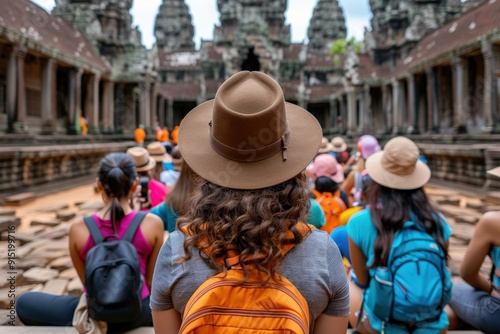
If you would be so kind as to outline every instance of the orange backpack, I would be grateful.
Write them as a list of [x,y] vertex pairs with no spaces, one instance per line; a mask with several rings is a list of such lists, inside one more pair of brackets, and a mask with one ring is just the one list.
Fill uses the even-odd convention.
[[316,197],[315,200],[319,203],[323,210],[325,214],[326,221],[324,226],[320,228],[330,234],[332,230],[341,225],[339,217],[341,213],[345,211],[347,207],[344,202],[340,197],[340,190],[338,190],[333,194],[329,192],[323,192],[321,193],[315,190],[314,189],[314,193]]
[[[186,334],[190,333],[205,334],[215,333],[244,334],[264,333],[268,334],[279,333],[309,333],[310,319],[309,308],[307,302],[298,289],[286,278],[278,274],[277,280],[272,279],[263,285],[260,275],[256,270],[249,269],[249,279],[243,283],[244,273],[239,265],[239,256],[236,252],[230,251],[231,257],[225,259],[226,266],[230,269],[225,273],[220,273],[206,280],[194,293],[186,304],[179,333]],[[311,230],[303,223],[296,225],[303,234]],[[295,245],[287,245],[281,250],[285,254]],[[186,233],[188,229],[181,228]]]

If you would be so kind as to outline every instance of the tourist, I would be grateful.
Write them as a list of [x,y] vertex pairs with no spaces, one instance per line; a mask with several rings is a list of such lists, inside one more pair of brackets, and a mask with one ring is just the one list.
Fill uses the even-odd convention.
[[[315,118],[307,111],[295,105],[285,103],[282,90],[275,80],[260,72],[245,72],[234,74],[219,89],[215,98],[196,107],[183,120],[179,134],[179,142],[184,160],[200,177],[193,194],[187,213],[178,219],[177,225],[179,230],[172,233],[163,247],[155,271],[151,302],[155,331],[159,333],[177,333],[181,324],[181,316],[188,300],[198,287],[209,277],[226,270],[223,263],[229,248],[255,256],[249,262],[239,262],[246,275],[251,267],[260,272],[263,285],[279,273],[293,283],[307,301],[311,317],[311,333],[346,333],[349,308],[347,279],[338,249],[325,232],[310,229],[304,222],[309,209],[308,189],[305,182],[304,169],[316,154],[321,142],[321,129]],[[284,257],[280,249],[290,243],[297,246]],[[263,143],[258,137],[264,131],[268,135]]]
[[134,139],[136,143],[137,146],[142,147],[144,146],[144,142],[146,138],[146,133],[144,129],[144,125],[142,124],[140,124],[138,128],[134,131]]
[[[450,329],[467,329],[471,326],[485,333],[498,333],[500,328],[500,273],[498,269],[500,265],[500,211],[491,211],[484,214],[476,225],[474,233],[461,262],[460,275],[466,283],[454,283],[453,287],[449,313],[450,321]],[[489,278],[480,272],[481,267],[487,256],[491,258],[493,268]],[[489,174],[500,177],[500,168],[498,167],[488,172]]]
[[[446,269],[447,247],[451,231],[444,218],[432,205],[423,189],[431,175],[430,169],[418,159],[419,153],[418,147],[410,140],[404,137],[397,137],[390,140],[382,151],[373,154],[366,160],[366,169],[372,181],[368,188],[368,208],[357,213],[350,218],[347,228],[349,239],[349,251],[352,267],[350,287],[351,301],[350,321],[352,326],[368,333],[377,332],[404,333],[408,332],[437,333],[445,331],[448,325],[448,319],[444,307],[447,298],[451,293],[451,277]],[[422,286],[441,292],[435,301],[440,306],[415,304],[417,299],[407,295],[403,302],[421,310],[404,314],[413,319],[411,323],[392,320],[394,313],[402,310],[394,306],[374,308],[371,301],[382,305],[389,300],[372,298],[380,291],[375,289],[378,282],[385,281],[373,278],[378,269],[382,272],[389,272],[391,265],[387,259],[392,257],[395,247],[419,240],[409,237],[416,234],[426,236],[433,242],[425,241],[426,246],[442,255],[440,263],[443,276],[435,275],[427,277],[423,264],[419,271],[417,262],[413,263],[413,276],[407,278],[406,287],[398,284],[398,291],[415,294],[422,291],[418,289]],[[427,307],[431,307],[435,318],[418,321],[428,311]],[[424,300],[424,303],[431,303],[431,293],[418,295],[418,300]],[[403,295],[394,293],[395,298],[390,298],[389,303],[401,302]],[[379,317],[380,311],[387,311],[389,320],[385,321]],[[409,236],[403,243],[400,239],[400,235]],[[420,249],[414,248],[411,254],[415,256]],[[430,257],[432,252],[426,252],[425,256]],[[388,291],[397,291],[391,287]]]
[[380,151],[380,146],[377,139],[371,135],[362,135],[357,142],[357,153],[351,157],[347,164],[350,165],[354,162],[357,164],[353,167],[353,171],[348,174],[342,185],[342,189],[348,194],[350,203],[351,204],[359,200],[361,185],[361,178],[362,174],[365,169],[365,161],[374,153]]
[[[113,153],[107,155],[101,160],[98,171],[97,187],[101,193],[105,205],[102,209],[92,215],[104,237],[116,234],[122,238],[132,220],[137,213],[130,208],[129,202],[138,184],[138,179],[136,170],[133,160],[123,153]],[[108,333],[122,333],[139,327],[152,325],[151,311],[149,306],[149,302],[154,266],[163,241],[163,226],[160,219],[156,216],[147,214],[131,242],[137,250],[142,274],[145,282],[142,288],[142,312],[135,321],[127,321],[119,323],[107,323]],[[55,295],[39,292],[28,292],[17,298],[16,311],[22,323],[27,326],[72,326],[73,317],[80,298],[75,296],[65,295]],[[87,255],[95,244],[83,219],[71,225],[69,233],[69,250],[74,267],[82,283],[85,283],[85,265]]]
[[149,212],[160,217],[164,225],[164,229],[170,233],[176,229],[176,221],[178,216],[186,214],[187,212],[189,202],[188,199],[194,187],[194,183],[196,175],[188,165],[184,163],[180,172],[180,176],[171,190],[170,189],[165,199],[165,201],[154,207]]
[[172,161],[164,171],[160,175],[160,181],[166,185],[169,190],[172,190],[180,176],[181,171],[184,163],[179,147],[176,146],[172,148],[172,153],[171,155]]
[[333,151],[338,162],[338,163],[342,165],[344,173],[344,175],[348,175],[348,170],[351,166],[346,163],[349,161],[349,153],[347,150],[347,145],[344,139],[340,136],[337,136],[331,139],[331,141],[332,153]]
[[134,161],[139,177],[139,186],[137,189],[133,204],[134,204],[134,208],[139,209],[142,211],[147,211],[153,207],[163,202],[168,191],[166,185],[154,178],[152,172],[156,166],[156,162],[154,158],[150,156],[148,150],[142,147],[132,147],[127,150],[127,154]]
[[160,175],[165,169],[164,167],[166,163],[172,162],[172,158],[167,152],[165,147],[162,143],[157,141],[158,142],[153,142],[147,145],[147,150],[150,156],[154,159],[156,163],[155,167],[151,171],[151,177],[156,180],[160,182]]
[[322,139],[320,147],[318,151],[318,154],[323,154],[332,152],[332,146],[330,142],[327,137],[322,137]]

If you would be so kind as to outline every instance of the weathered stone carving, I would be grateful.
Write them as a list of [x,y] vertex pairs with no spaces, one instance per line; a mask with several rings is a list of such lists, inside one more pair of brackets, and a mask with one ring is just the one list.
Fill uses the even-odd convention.
[[308,30],[309,48],[316,50],[328,52],[332,45],[333,41],[346,38],[347,29],[346,28],[344,15],[342,9],[339,5],[337,0],[320,0],[314,9]]

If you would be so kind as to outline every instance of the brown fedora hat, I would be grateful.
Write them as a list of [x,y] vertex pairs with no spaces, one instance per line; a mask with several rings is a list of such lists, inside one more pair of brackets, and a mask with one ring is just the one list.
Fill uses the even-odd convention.
[[431,172],[428,166],[419,160],[419,150],[416,144],[406,137],[395,137],[388,141],[383,150],[372,154],[366,161],[366,168],[371,179],[382,185],[390,188],[403,190],[416,189],[425,185],[429,180],[431,176]]
[[156,164],[156,162],[149,154],[146,148],[140,147],[132,147],[127,150],[126,154],[131,157],[135,164],[136,168],[138,172],[143,172],[148,171],[154,168]]
[[321,142],[322,132],[320,125],[312,114],[298,106],[285,102],[282,89],[274,79],[264,73],[243,71],[234,75],[224,82],[218,90],[214,100],[208,101],[196,107],[184,118],[179,131],[179,144],[182,156],[188,165],[199,175],[209,181],[221,186],[236,189],[259,189],[279,184],[292,178],[304,170],[317,153]]

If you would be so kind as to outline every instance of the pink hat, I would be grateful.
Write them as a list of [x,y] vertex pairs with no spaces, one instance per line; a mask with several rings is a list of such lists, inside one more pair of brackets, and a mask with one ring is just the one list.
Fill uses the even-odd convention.
[[315,159],[312,167],[310,171],[311,178],[315,181],[318,177],[325,176],[330,178],[337,183],[340,183],[344,181],[344,175],[343,168],[331,154],[319,154]]
[[358,140],[358,151],[360,151],[361,155],[365,160],[373,154],[381,150],[381,148],[379,144],[377,139],[373,136],[371,135],[362,135]]

